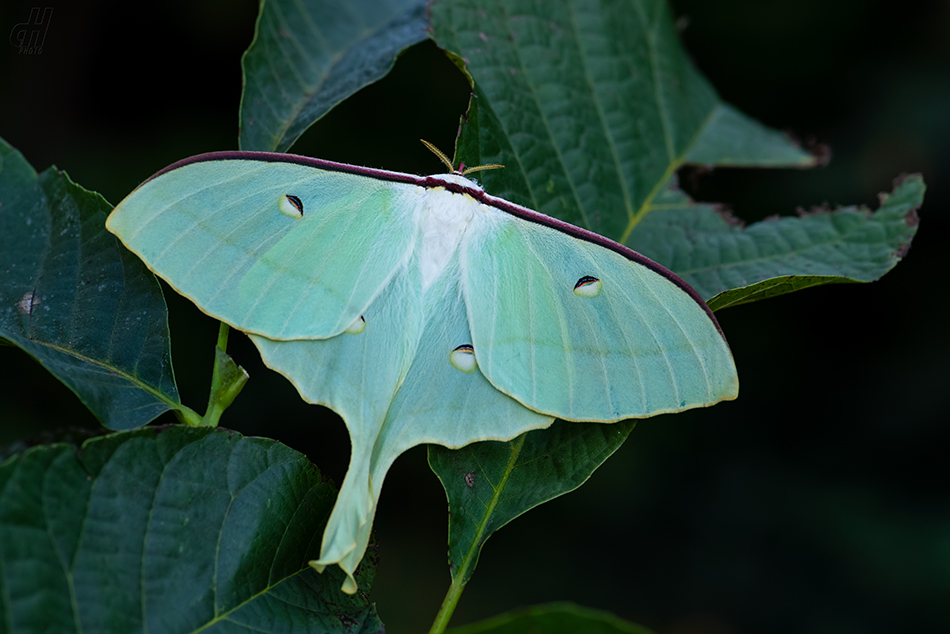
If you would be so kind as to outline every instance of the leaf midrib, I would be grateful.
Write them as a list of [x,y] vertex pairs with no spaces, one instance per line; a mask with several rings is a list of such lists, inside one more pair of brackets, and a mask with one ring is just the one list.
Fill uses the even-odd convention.
[[[847,242],[849,237],[853,235],[863,233],[868,223],[862,223],[853,231],[842,233],[833,239],[814,243],[802,248],[794,249],[770,256],[763,256],[731,262],[712,265],[690,269],[675,271],[680,276],[692,275],[704,272],[709,272],[742,266],[750,264],[779,261],[788,257],[805,257],[804,253],[832,245]],[[803,277],[848,277],[843,274],[834,275],[824,274],[790,274],[775,276],[780,277],[798,276]],[[855,265],[865,260],[849,259],[848,264]],[[876,244],[886,244],[886,241],[877,241]],[[872,221],[873,215],[868,221]],[[876,259],[870,261],[876,263]]]
[[[151,394],[158,400],[168,405],[170,409],[181,410],[184,406],[156,388],[144,382],[135,375],[130,374],[116,366],[110,366],[103,362],[79,353],[73,349],[49,342],[32,339],[26,339],[8,332],[6,337],[39,346],[87,363],[102,370],[107,374],[118,376],[128,381],[138,388]],[[21,347],[28,349],[20,343]]]
[[484,472],[485,477],[492,487],[493,494],[486,508],[481,520],[477,525],[475,534],[463,558],[461,563],[453,577],[461,576],[462,584],[466,581],[466,575],[472,564],[478,557],[479,552],[485,540],[485,536],[494,510],[499,503],[508,480],[516,467],[517,461],[524,444],[527,434],[523,434],[508,442],[510,449],[510,455],[501,479],[497,484],[492,484]]

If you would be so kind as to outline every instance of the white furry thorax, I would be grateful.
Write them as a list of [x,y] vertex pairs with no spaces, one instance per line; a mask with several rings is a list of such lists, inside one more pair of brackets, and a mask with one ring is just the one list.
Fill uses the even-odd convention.
[[[422,238],[419,266],[421,270],[423,293],[437,279],[456,251],[463,235],[481,203],[466,194],[455,193],[440,187],[422,189],[423,202],[420,221]],[[447,174],[438,176],[446,181],[480,189],[478,185],[466,178],[456,174]]]
[[444,174],[434,175],[429,178],[439,179],[445,182],[452,183],[466,187],[481,190],[483,189],[478,183],[460,174],[454,173],[448,173]]

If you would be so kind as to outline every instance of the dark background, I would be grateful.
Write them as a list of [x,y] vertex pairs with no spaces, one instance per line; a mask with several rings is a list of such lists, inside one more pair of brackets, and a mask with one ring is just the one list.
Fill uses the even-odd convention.
[[[943,298],[950,154],[950,4],[944,1],[844,0],[826,1],[676,0],[685,47],[727,101],[767,124],[831,146],[831,164],[811,171],[722,170],[685,176],[684,185],[699,200],[726,202],[747,222],[824,203],[870,205],[901,172],[923,172],[929,187],[918,236],[906,260],[877,284],[828,286],[718,313],[737,360],[742,386],[740,399],[707,410],[643,421],[620,450],[579,491],[540,506],[490,539],[453,620],[461,624],[531,603],[565,600],[605,609],[668,634],[921,632],[950,631],[950,430],[944,400],[950,384],[946,302]],[[252,38],[257,1],[188,3],[50,2],[55,11],[41,55],[23,56],[0,40],[0,133],[40,171],[54,163],[79,183],[116,203],[146,177],[179,158],[206,151],[236,148],[241,54]],[[418,173],[443,171],[416,139],[423,137],[450,152],[468,86],[431,43],[405,52],[390,77],[356,95],[313,127],[293,150],[321,158]],[[381,564],[372,596],[391,633],[427,630],[447,588],[445,495],[426,465],[424,447],[401,456],[388,476],[376,521]],[[303,404],[289,384],[264,368],[245,337],[234,333],[230,351],[253,374],[250,383],[221,423],[245,433],[275,437],[306,453],[338,483],[345,472],[349,445],[342,421],[320,408]],[[1,348],[0,443],[35,436],[44,428],[98,425],[72,394],[16,348]],[[185,404],[203,412],[217,325],[172,293],[168,293],[176,374]],[[0,4],[0,36],[27,19],[32,1]]]

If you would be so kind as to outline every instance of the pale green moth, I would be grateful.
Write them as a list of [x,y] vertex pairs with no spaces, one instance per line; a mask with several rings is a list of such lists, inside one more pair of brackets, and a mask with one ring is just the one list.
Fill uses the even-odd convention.
[[324,404],[342,415],[350,433],[352,450],[349,467],[323,538],[317,569],[336,563],[349,575],[343,590],[356,592],[353,574],[365,550],[384,476],[399,453],[424,442],[456,448],[478,440],[508,440],[526,431],[548,426],[554,420],[611,422],[708,405],[737,396],[738,381],[730,350],[711,311],[688,285],[666,269],[617,243],[493,196],[459,173],[422,177],[282,154],[223,151],[182,160],[148,179],[114,209],[106,225],[156,273],[205,312],[249,334],[267,365],[290,379],[307,402]]

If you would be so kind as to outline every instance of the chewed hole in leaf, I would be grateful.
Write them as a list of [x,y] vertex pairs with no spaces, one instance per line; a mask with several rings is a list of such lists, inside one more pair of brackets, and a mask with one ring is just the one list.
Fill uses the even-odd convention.
[[576,283],[573,291],[575,295],[591,298],[596,296],[602,291],[602,283],[600,279],[592,276],[582,276]]
[[299,197],[285,194],[281,196],[278,203],[278,207],[281,213],[289,217],[296,219],[301,219],[303,215],[303,203]]
[[455,368],[465,373],[473,373],[477,368],[477,362],[474,353],[474,348],[470,345],[461,345],[454,349],[450,354],[450,362]]

